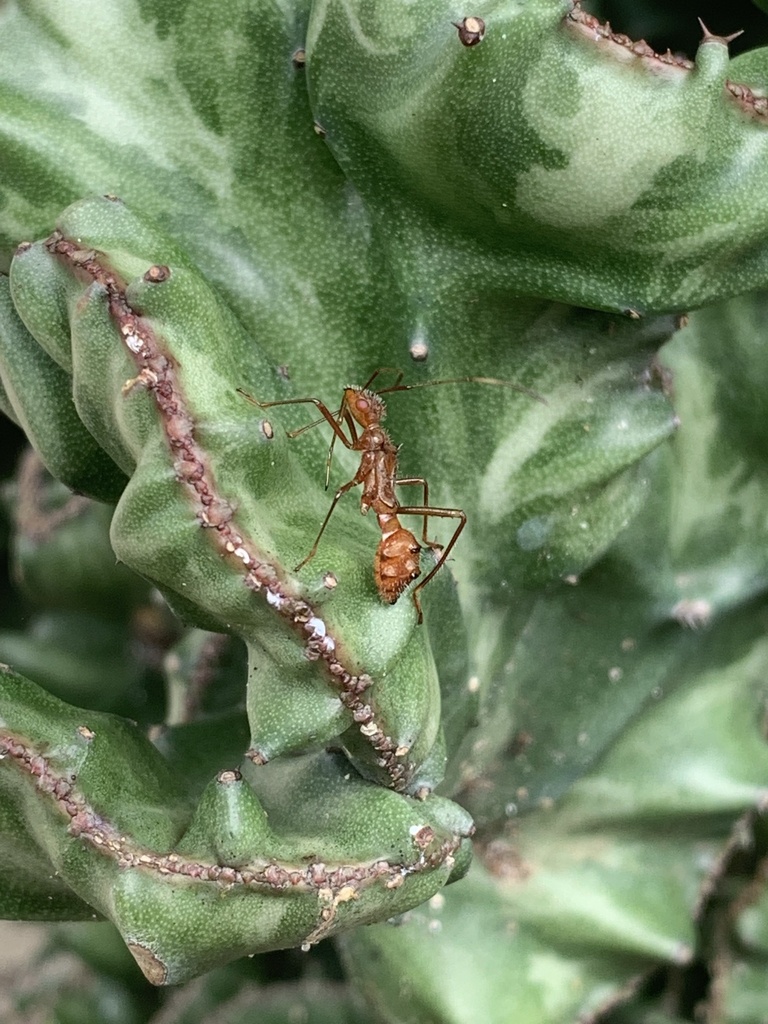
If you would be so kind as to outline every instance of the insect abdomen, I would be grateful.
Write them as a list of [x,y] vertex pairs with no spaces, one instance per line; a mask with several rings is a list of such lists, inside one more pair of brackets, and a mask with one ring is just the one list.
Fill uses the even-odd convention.
[[421,549],[413,534],[404,528],[399,528],[384,536],[378,545],[374,559],[374,577],[379,594],[383,601],[393,605],[410,583],[420,575],[419,553]]

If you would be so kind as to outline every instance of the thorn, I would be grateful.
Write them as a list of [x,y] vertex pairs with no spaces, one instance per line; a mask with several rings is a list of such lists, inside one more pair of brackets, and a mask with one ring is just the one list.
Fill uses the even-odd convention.
[[738,37],[744,34],[744,29],[740,30],[728,36],[724,37],[711,33],[701,18],[698,18],[698,20],[703,32],[703,36],[702,43],[716,42],[727,46]]
[[458,30],[459,40],[466,47],[473,47],[482,42],[485,35],[486,25],[483,19],[475,16],[470,16],[465,18],[460,22],[452,22],[451,24]]

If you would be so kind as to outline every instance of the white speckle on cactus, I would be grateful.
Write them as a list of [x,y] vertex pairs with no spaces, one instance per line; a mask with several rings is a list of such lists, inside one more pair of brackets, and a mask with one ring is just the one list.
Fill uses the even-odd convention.
[[712,605],[707,599],[684,599],[676,603],[672,610],[672,615],[681,625],[694,630],[707,625],[712,617]]

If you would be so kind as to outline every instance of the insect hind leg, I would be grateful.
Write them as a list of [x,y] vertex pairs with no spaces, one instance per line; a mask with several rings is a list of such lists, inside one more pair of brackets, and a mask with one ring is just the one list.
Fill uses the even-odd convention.
[[403,506],[398,509],[398,514],[423,516],[424,520],[426,533],[426,522],[428,517],[457,519],[459,521],[453,534],[447,544],[443,547],[436,543],[433,548],[442,548],[435,565],[425,577],[417,584],[412,593],[413,600],[417,611],[419,625],[423,620],[423,613],[420,600],[420,593],[442,567],[464,528],[467,521],[466,513],[460,509],[430,507],[431,506]]
[[[429,486],[426,479],[418,477],[400,478],[395,481],[397,486],[406,485],[418,485],[422,487],[423,491],[422,507],[426,509],[430,508],[429,495]],[[434,551],[443,549],[444,545],[436,541],[430,540],[427,536],[428,515],[423,515],[422,543],[424,547],[428,547]]]

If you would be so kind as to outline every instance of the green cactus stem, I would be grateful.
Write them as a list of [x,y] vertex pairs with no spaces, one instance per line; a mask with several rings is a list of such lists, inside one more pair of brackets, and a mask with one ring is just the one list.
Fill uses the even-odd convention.
[[[3,771],[4,799],[19,810],[39,802],[41,815],[37,839],[57,873],[98,910],[115,921],[147,977],[156,984],[177,983],[235,955],[297,943],[311,944],[341,928],[376,919],[382,898],[396,912],[425,899],[450,877],[466,870],[470,821],[456,806],[438,798],[416,804],[373,784],[343,778],[331,754],[285,768],[265,769],[268,789],[251,768],[254,789],[237,769],[223,770],[204,792],[191,820],[182,789],[165,762],[140,734],[118,719],[68,707],[14,674],[4,670],[1,749],[13,772]],[[335,840],[325,843],[313,829],[333,820]],[[342,861],[339,853],[356,849],[356,861]],[[292,831],[291,821],[302,821],[300,832]],[[176,924],[168,931],[170,907]],[[36,734],[47,737],[43,744],[35,743]],[[296,819],[299,799],[305,811]]]
[[[0,639],[0,693],[0,912],[8,917],[111,922],[154,984],[180,984],[250,954],[310,947],[308,956],[289,958],[301,1008],[312,973],[333,978],[383,1022],[566,1024],[598,1018],[654,971],[670,1017],[694,1012],[673,999],[671,977],[699,957],[700,977],[714,977],[708,901],[731,901],[729,855],[745,827],[764,858],[757,812],[765,803],[766,542],[764,296],[768,281],[768,53],[759,49],[731,60],[728,39],[706,31],[692,61],[631,41],[570,0],[485,0],[470,10],[442,0],[310,0],[96,4],[9,0],[0,10],[0,324],[0,407],[22,426],[38,456],[7,489],[9,548],[26,601]],[[386,393],[388,427],[403,477],[428,480],[431,503],[458,513],[432,525],[436,544],[449,544],[457,518],[467,525],[423,596],[423,626],[407,591],[391,605],[377,592],[373,568],[382,533],[351,497],[336,507],[313,559],[305,561],[330,506],[324,480],[330,425],[304,431],[307,398],[330,409],[383,366],[412,383],[495,376],[546,399],[470,383]],[[336,445],[330,494],[355,477],[360,453]],[[747,964],[759,959],[762,900],[751,917],[733,913],[733,929],[754,929]],[[422,580],[436,562],[422,551]]]
[[571,0],[547,0],[481,5],[483,30],[464,38],[447,5],[397,2],[375,11],[367,3],[334,1],[314,7],[308,33],[307,70],[314,115],[332,152],[382,224],[382,242],[396,235],[397,263],[403,276],[437,283],[423,252],[447,250],[441,262],[441,292],[455,290],[464,276],[518,294],[534,294],[633,314],[685,309],[766,284],[768,106],[764,65],[729,62],[728,41],[705,30],[694,62],[619,35]]

